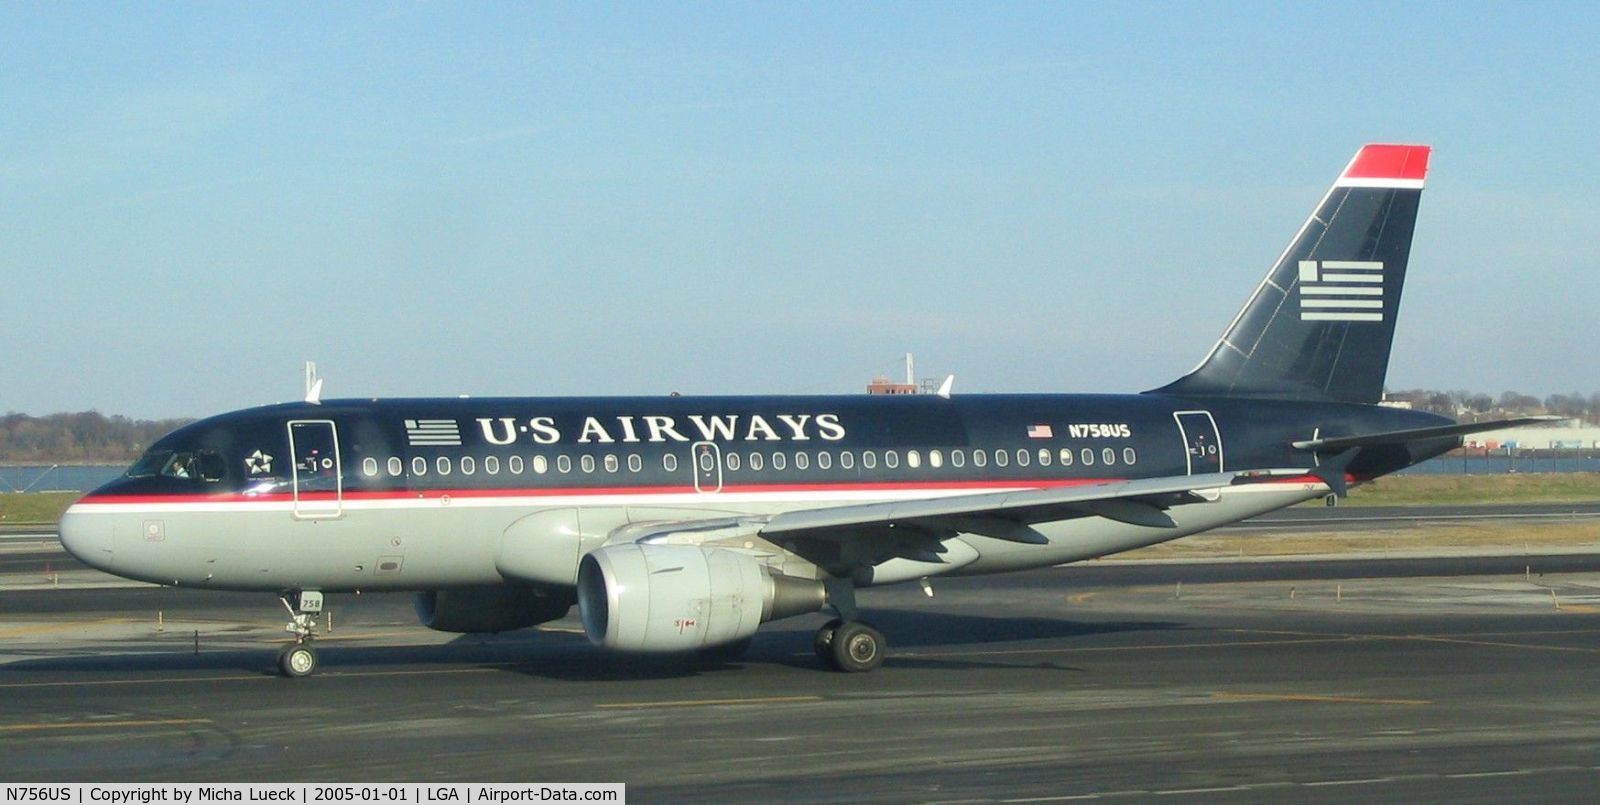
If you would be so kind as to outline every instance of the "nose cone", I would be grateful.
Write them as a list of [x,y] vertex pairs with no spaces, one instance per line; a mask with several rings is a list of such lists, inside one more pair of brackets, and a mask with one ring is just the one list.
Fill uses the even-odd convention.
[[63,547],[76,558],[88,565],[102,570],[107,569],[112,560],[113,530],[111,518],[94,514],[84,505],[80,503],[70,506],[62,517],[58,527],[58,534]]

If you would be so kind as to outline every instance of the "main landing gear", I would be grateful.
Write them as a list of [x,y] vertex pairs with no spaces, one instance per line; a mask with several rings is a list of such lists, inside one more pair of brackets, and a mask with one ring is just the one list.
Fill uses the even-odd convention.
[[829,602],[840,616],[828,622],[816,632],[813,642],[813,650],[825,666],[844,672],[864,672],[874,670],[882,664],[887,650],[887,641],[882,633],[870,625],[857,619],[858,613],[855,603],[853,584],[847,579],[826,581]]
[[287,647],[279,654],[277,664],[280,672],[284,677],[295,678],[304,677],[314,673],[318,666],[318,656],[310,644],[315,635],[315,617],[323,608],[323,594],[319,591],[292,591],[280,596],[280,600],[289,612],[292,620],[284,629],[295,636],[295,642]]
[[881,632],[862,621],[845,621],[837,618],[828,622],[814,635],[813,650],[826,666],[845,672],[865,672],[877,668],[883,661],[887,643]]

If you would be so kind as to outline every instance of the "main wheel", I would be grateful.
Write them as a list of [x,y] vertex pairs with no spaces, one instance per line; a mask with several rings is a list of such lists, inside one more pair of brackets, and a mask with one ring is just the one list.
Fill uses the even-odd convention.
[[882,663],[886,649],[886,640],[882,634],[867,624],[859,622],[849,622],[841,625],[834,631],[830,648],[834,666],[843,672],[865,672],[875,669]]
[[294,678],[304,677],[313,673],[318,665],[318,659],[316,653],[309,647],[303,644],[296,644],[285,649],[278,657],[278,666],[280,671],[285,677]]
[[826,665],[837,670],[838,668],[832,653],[832,646],[836,631],[844,622],[840,619],[833,619],[828,622],[815,633],[813,643],[813,649],[818,658]]

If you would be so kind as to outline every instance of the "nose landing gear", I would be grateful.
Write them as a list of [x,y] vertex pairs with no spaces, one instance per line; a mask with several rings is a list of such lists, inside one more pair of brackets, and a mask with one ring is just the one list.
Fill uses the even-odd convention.
[[291,591],[280,596],[280,600],[289,612],[291,620],[284,629],[295,636],[295,642],[287,647],[279,654],[277,664],[280,672],[284,677],[297,678],[308,676],[316,670],[319,664],[317,654],[311,646],[315,633],[315,616],[323,610],[323,594],[319,591]]

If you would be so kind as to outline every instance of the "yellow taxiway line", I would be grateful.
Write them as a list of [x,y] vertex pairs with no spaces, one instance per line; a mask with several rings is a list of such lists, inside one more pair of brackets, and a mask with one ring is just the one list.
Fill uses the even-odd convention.
[[1271,701],[1362,704],[1420,706],[1433,704],[1431,700],[1392,698],[1360,697],[1354,696],[1315,694],[1280,694],[1237,692],[1214,692],[1211,697],[1218,699],[1253,701]]
[[823,697],[812,695],[801,695],[797,696],[778,696],[768,697],[658,701],[648,702],[602,703],[594,705],[598,709],[646,709],[742,705],[798,703],[823,701]]
[[0,725],[0,733],[26,732],[52,730],[119,728],[154,726],[188,726],[214,723],[209,719],[154,719],[148,720],[97,721],[62,722],[50,723],[45,722],[7,725]]

